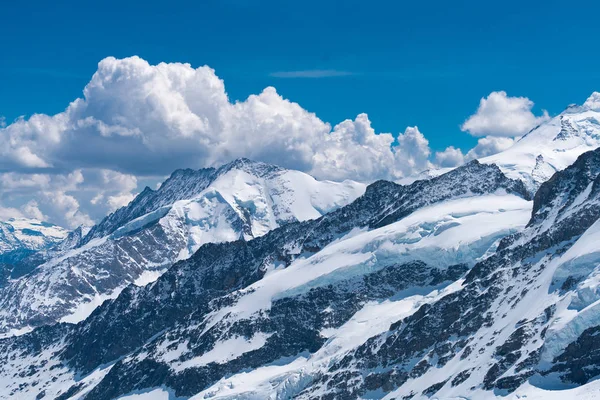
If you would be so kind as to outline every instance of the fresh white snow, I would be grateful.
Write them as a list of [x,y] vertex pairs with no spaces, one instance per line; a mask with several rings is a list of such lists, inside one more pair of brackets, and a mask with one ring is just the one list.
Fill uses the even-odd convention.
[[[204,190],[195,196],[166,205],[126,223],[110,235],[93,239],[80,247],[69,250],[37,267],[35,273],[21,277],[0,290],[0,332],[4,330],[3,336],[15,332],[27,325],[29,319],[39,315],[59,315],[62,322],[76,323],[84,319],[105,300],[114,298],[130,283],[140,286],[153,282],[174,262],[188,258],[205,243],[216,243],[258,237],[285,223],[312,219],[349,203],[364,193],[366,184],[350,181],[338,182],[318,181],[303,172],[279,169],[267,174],[255,173],[251,166],[231,169],[220,175]],[[44,223],[45,234],[60,234],[59,228]],[[16,220],[10,222],[21,227],[29,226],[25,221]],[[74,296],[69,287],[81,287],[79,296]],[[122,271],[118,279],[114,275],[113,268]]]
[[588,101],[583,106],[567,108],[564,112],[535,128],[508,149],[497,154],[480,159],[481,163],[497,164],[509,178],[523,180],[530,190],[535,191],[543,181],[548,179],[554,172],[564,169],[573,163],[579,155],[596,148],[600,146],[600,109],[594,102]]
[[227,315],[231,318],[246,318],[262,309],[270,308],[271,301],[279,297],[299,294],[313,287],[335,282],[356,274],[364,274],[392,264],[420,260],[432,265],[441,267],[463,263],[472,265],[496,245],[499,239],[524,227],[530,216],[532,203],[514,195],[493,194],[447,201],[421,209],[397,222],[378,229],[354,234],[333,243],[308,259],[298,259],[285,269],[271,271],[267,276],[242,291],[243,295],[235,305],[221,310],[210,318],[215,322]]

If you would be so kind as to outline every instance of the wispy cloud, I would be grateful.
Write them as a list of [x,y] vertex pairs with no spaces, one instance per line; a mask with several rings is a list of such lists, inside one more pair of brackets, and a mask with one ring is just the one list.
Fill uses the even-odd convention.
[[348,71],[329,69],[324,70],[316,69],[314,70],[309,70],[287,71],[281,71],[270,73],[269,76],[277,78],[319,78],[338,77],[351,76],[356,75],[356,73]]

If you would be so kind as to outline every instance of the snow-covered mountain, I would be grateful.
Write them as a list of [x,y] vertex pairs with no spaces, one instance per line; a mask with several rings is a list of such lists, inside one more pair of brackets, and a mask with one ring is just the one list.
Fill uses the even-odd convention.
[[12,218],[8,220],[0,223],[0,259],[6,257],[19,250],[24,250],[35,251],[46,248],[63,240],[68,234],[67,230],[56,225],[34,219],[20,218]]
[[364,192],[365,184],[349,181],[339,183],[317,180],[306,174],[244,159],[239,159],[218,169],[178,170],[155,191],[147,188],[126,207],[120,209],[106,218],[87,233],[77,230],[61,246],[33,255],[18,264],[19,276],[0,289],[0,331],[5,334],[18,333],[33,327],[58,321],[75,322],[84,318],[106,299],[116,297],[122,289],[131,283],[142,285],[154,280],[175,261],[187,258],[205,243],[252,239],[286,223],[316,218],[327,212],[349,203]]
[[[533,206],[522,183],[505,178],[497,167],[474,162],[436,178],[404,186],[382,181],[370,185],[364,195],[352,203],[313,221],[290,223],[253,240],[204,245],[189,259],[178,262],[155,282],[144,287],[128,286],[117,299],[107,302],[79,325],[55,325],[0,342],[5,359],[0,376],[20,373],[33,365],[35,371],[29,377],[12,381],[4,390],[33,396],[42,391],[49,397],[87,396],[93,399],[107,399],[158,386],[168,387],[178,396],[191,396],[203,391],[235,398],[264,398],[266,393],[277,393],[284,399],[308,389],[336,358],[387,329],[394,319],[412,314],[418,306],[460,289],[463,274],[495,250],[502,238],[525,227]],[[227,387],[244,388],[238,384],[218,383],[226,375],[233,379],[253,368],[263,377],[262,366],[279,375],[240,392],[229,393]],[[43,343],[48,351],[26,350],[34,343]],[[34,387],[27,383],[33,379],[45,382]],[[287,368],[291,375],[279,379]]]
[[562,170],[573,163],[582,154],[600,146],[600,93],[594,92],[581,106],[571,105],[559,115],[533,129],[507,150],[491,156],[480,159],[480,162],[497,164],[506,175],[514,179],[519,179],[523,181],[531,192],[535,192],[540,185],[547,180],[557,171]]
[[20,218],[12,218],[8,220],[0,223],[0,286],[2,286],[12,273],[15,264],[24,258],[33,253],[50,247],[65,239],[68,234],[67,230],[56,225],[34,219]]
[[[219,169],[177,171],[157,191],[146,189],[131,204],[108,217],[86,234],[80,231],[63,249],[45,251],[44,262],[0,294],[0,313],[6,329],[45,324],[28,333],[0,339],[0,398],[115,399],[429,399],[519,399],[598,398],[600,391],[600,220],[600,149],[596,149],[600,95],[594,94],[583,106],[571,108],[531,132],[505,152],[446,171],[435,171],[404,185],[379,180],[365,188],[353,183],[318,182],[304,174],[242,159]],[[25,314],[13,297],[25,302],[31,313]],[[78,324],[50,324],[61,318]]]
[[[533,195],[542,183],[549,179],[555,172],[560,171],[573,163],[581,154],[600,147],[600,92],[594,92],[581,106],[573,105],[568,107],[560,114],[534,128],[509,148],[496,154],[478,159],[481,163],[497,165],[510,178],[523,181],[529,192]],[[396,182],[400,184],[409,184],[417,180],[429,179],[447,172],[453,168],[437,168],[426,170],[414,175],[403,178]]]

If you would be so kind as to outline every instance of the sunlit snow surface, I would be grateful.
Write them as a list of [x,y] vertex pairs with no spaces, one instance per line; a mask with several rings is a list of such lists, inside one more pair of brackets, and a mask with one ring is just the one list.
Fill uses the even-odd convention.
[[600,146],[600,109],[586,106],[568,108],[562,113],[548,122],[535,128],[507,150],[479,160],[483,163],[497,164],[509,178],[522,180],[533,193],[542,182],[550,178],[556,171],[563,170],[574,162],[578,156]]
[[19,218],[12,218],[4,222],[0,222],[0,255],[7,252],[20,249],[35,250],[39,250],[64,239],[69,234],[67,230],[56,225],[40,221],[35,219]]
[[296,295],[313,287],[326,285],[356,274],[365,274],[389,265],[419,260],[432,266],[441,267],[463,263],[472,265],[481,257],[494,249],[499,239],[525,226],[531,214],[531,203],[513,195],[497,194],[452,200],[421,209],[397,222],[378,229],[357,234],[353,232],[349,237],[333,243],[310,258],[297,260],[286,269],[274,271],[258,282],[244,290],[246,294],[234,306],[222,310],[214,317],[217,321],[223,315],[229,314],[242,318],[269,307],[272,299],[284,296]]
[[280,169],[268,174],[253,173],[251,166],[243,168],[232,168],[220,175],[204,190],[192,198],[174,202],[128,222],[108,236],[96,238],[41,265],[32,273],[12,282],[0,290],[0,334],[5,336],[21,332],[35,320],[37,325],[59,321],[75,323],[84,319],[106,299],[115,298],[127,284],[145,285],[153,281],[174,262],[189,258],[202,244],[256,238],[285,223],[312,219],[349,203],[364,193],[365,184],[349,181],[340,182],[318,181],[302,172]]
[[[299,294],[315,286],[334,284],[353,275],[362,275],[395,263],[419,260],[441,268],[460,263],[472,265],[479,259],[494,250],[499,239],[524,227],[530,216],[532,204],[516,196],[498,193],[479,197],[456,199],[421,209],[398,222],[370,231],[355,232],[335,242],[308,259],[297,260],[286,269],[273,271],[260,281],[243,290],[242,295],[235,304],[208,317],[213,323],[248,318],[269,307],[274,299]],[[410,295],[404,298],[368,303],[340,328],[322,330],[321,335],[328,338],[327,343],[317,352],[280,365],[267,366],[225,378],[193,398],[198,399],[209,398],[248,399],[281,398],[297,393],[319,371],[368,339],[387,330],[391,324],[412,314],[423,304],[434,301],[460,288],[461,280],[441,290],[435,290],[423,295]]]
[[[396,223],[370,231],[355,231],[333,243],[311,257],[295,261],[286,269],[274,269],[262,280],[242,291],[239,300],[230,307],[208,317],[216,323],[232,319],[251,318],[257,312],[269,308],[273,299],[298,294],[315,285],[334,283],[341,279],[368,273],[391,264],[412,260],[421,260],[440,267],[461,263],[472,265],[479,259],[494,250],[500,237],[524,227],[531,213],[531,203],[513,195],[498,193],[478,197],[455,199],[420,209]],[[369,338],[389,329],[390,324],[412,314],[423,304],[433,302],[447,294],[460,289],[463,284],[459,281],[440,289],[434,289],[422,294],[408,294],[403,297],[367,303],[348,321],[336,329],[326,329],[320,334],[328,339],[327,343],[316,353],[224,378],[198,395],[194,399],[209,397],[236,399],[286,398],[308,384],[314,374]],[[257,333],[251,338],[232,337],[219,342],[210,350],[195,358],[179,358],[188,351],[185,341],[175,348],[161,355],[175,371],[212,362],[225,362],[262,346],[268,338],[268,334]],[[26,370],[29,365],[41,365],[35,379],[50,383],[53,376],[58,379],[45,388],[47,397],[59,393],[75,381],[73,373],[65,367],[52,367],[57,362],[52,355],[60,346],[28,360],[16,359],[4,368],[17,372]],[[135,400],[174,398],[166,388],[158,388],[140,393],[131,393],[124,398]],[[87,392],[111,369],[110,365],[84,378],[83,384]],[[2,389],[7,390],[19,382],[0,382]],[[3,379],[12,379],[7,373]]]
[[[498,165],[504,174],[509,178],[522,180],[532,195],[542,183],[547,180],[557,171],[563,170],[570,165],[582,154],[600,147],[600,107],[596,101],[590,101],[597,97],[596,92],[583,106],[571,106],[557,116],[535,128],[516,142],[513,146],[499,153],[478,159],[481,163]],[[396,182],[400,184],[409,184],[418,179],[429,179],[450,171],[453,168],[438,168],[424,171],[416,175],[403,178]]]

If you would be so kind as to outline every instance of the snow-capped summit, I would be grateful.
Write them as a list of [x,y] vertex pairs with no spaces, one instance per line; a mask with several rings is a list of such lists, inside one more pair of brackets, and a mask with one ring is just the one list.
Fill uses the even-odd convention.
[[[270,363],[287,363],[287,358],[316,351],[330,337],[342,336],[345,323],[366,304],[373,303],[373,315],[384,320],[366,324],[355,332],[359,341],[382,330],[399,313],[387,304],[377,307],[378,301],[408,294],[426,294],[455,280],[487,252],[494,249],[501,238],[523,226],[530,215],[531,204],[521,182],[507,179],[497,167],[475,161],[442,176],[404,186],[384,181],[375,182],[355,201],[316,220],[289,223],[253,240],[204,245],[188,259],[178,262],[154,282],[143,287],[129,286],[116,299],[105,303],[78,325],[55,325],[0,343],[6,358],[34,337],[55,347],[50,361],[32,354],[30,364],[40,365],[39,373],[47,377],[41,385],[31,388],[20,379],[0,389],[0,395],[10,390],[35,396],[42,390],[49,396],[90,392],[89,398],[110,399],[145,388],[164,385],[175,388],[177,396],[189,396],[207,388],[223,376]],[[175,224],[177,219],[167,216],[172,212],[185,213],[190,204],[211,200],[227,205],[229,196],[248,196],[257,177],[238,168],[220,177],[196,198],[174,203],[155,226]],[[336,340],[316,357],[316,366],[325,366],[331,355],[337,356],[354,345]],[[283,177],[296,183],[300,175],[283,170],[260,180],[263,190],[276,182],[280,192]],[[119,247],[139,246],[145,236],[133,235],[134,240],[110,239],[121,235],[121,227],[108,236],[105,243],[121,241]],[[294,206],[300,198],[289,201],[280,193],[273,193],[273,202],[301,216]],[[145,376],[147,372],[138,373],[146,364],[156,366],[159,373],[152,382],[131,378]],[[142,228],[157,238],[178,236],[176,230]],[[21,356],[6,364],[6,374],[21,373]],[[248,207],[250,232],[262,226],[253,216],[261,207]],[[158,212],[154,211],[128,224],[133,232]],[[291,395],[298,394],[301,386],[284,384]],[[70,389],[73,374],[83,378],[76,388]],[[324,184],[304,177],[304,186]],[[90,270],[77,267],[77,273],[88,277]],[[406,303],[394,303],[403,312],[407,310]],[[313,374],[307,363],[299,369]],[[98,370],[97,378],[89,378],[92,370]],[[62,266],[55,265],[48,270],[60,270]],[[93,239],[85,246],[91,246],[99,239]],[[261,204],[255,195],[252,204]],[[261,391],[255,398],[266,398]]]
[[0,332],[14,331],[26,327],[52,323],[57,321],[76,322],[84,318],[106,299],[117,296],[123,288],[132,283],[143,285],[154,280],[176,261],[188,258],[203,244],[254,239],[286,223],[314,219],[351,202],[364,193],[365,184],[349,181],[340,182],[319,181],[304,173],[244,159],[239,159],[216,169],[211,168],[198,170],[184,169],[175,171],[157,190],[146,188],[129,204],[105,218],[82,238],[84,232],[77,230],[63,247],[34,255],[20,263],[16,278],[0,290]]
[[[1,295],[0,310],[21,311],[8,301],[37,299],[26,307],[46,313],[47,321],[38,321],[33,313],[20,321],[46,323],[77,302],[90,286],[99,293],[110,293],[108,282],[139,276],[140,265],[123,260],[143,260],[146,266],[163,258],[178,258],[166,250],[172,246],[183,250],[191,238],[205,238],[235,227],[231,221],[241,221],[240,236],[255,239],[206,243],[187,259],[187,253],[155,281],[144,286],[130,285],[115,299],[105,302],[79,324],[54,324],[0,341],[0,397],[98,399],[102,400],[173,397],[197,399],[337,399],[410,399],[569,398],[598,390],[600,373],[600,292],[598,239],[600,210],[600,148],[585,154],[543,183],[532,198],[521,180],[507,178],[498,166],[474,161],[441,175],[403,185],[385,181],[373,182],[358,199],[317,219],[287,223],[261,235],[260,229],[276,214],[262,213],[262,193],[271,193],[270,201],[300,216],[280,192],[289,171],[279,169],[262,175],[237,167],[219,176],[196,196],[154,209],[58,259],[40,266],[18,291]],[[549,175],[543,155],[534,158],[539,179]],[[76,288],[78,297],[64,288],[64,282]],[[573,138],[568,130],[555,141]],[[72,323],[83,315],[64,318]],[[177,172],[179,178],[195,172]]]
[[11,218],[4,222],[0,222],[0,227],[3,241],[0,244],[0,252],[4,253],[15,248],[25,248],[33,250],[37,250],[46,247],[51,244],[60,241],[66,237],[69,232],[65,229],[53,224],[35,219],[21,218]]
[[63,240],[68,234],[67,230],[56,225],[35,219],[19,218],[12,218],[4,222],[0,222],[0,262],[14,262],[30,253],[50,246]]
[[[248,217],[240,210],[246,207],[242,204],[255,196],[261,197],[262,204],[247,204],[251,208],[257,206],[256,212],[266,212],[266,208],[273,208],[271,215],[263,215],[268,220],[264,223],[272,228],[277,222],[315,218],[330,210],[350,202],[364,191],[365,185],[356,182],[348,181],[339,184],[327,181],[321,182],[302,172],[289,170],[273,165],[244,158],[239,158],[218,168],[188,169],[178,169],[156,190],[147,187],[127,206],[120,209],[103,219],[100,223],[93,227],[83,240],[83,245],[92,239],[106,236],[135,219],[181,200],[193,199],[199,196],[206,197],[212,188],[225,195],[226,200],[238,213],[243,218]],[[247,231],[246,237],[259,235],[267,231],[258,228],[251,232]],[[268,196],[272,196],[273,204],[268,204]]]
[[587,108],[591,110],[600,110],[600,92],[593,92],[591,96],[587,99],[583,105],[583,107]]
[[581,106],[571,105],[557,116],[533,129],[519,140],[510,148],[497,154],[480,159],[484,163],[497,164],[508,177],[522,180],[533,194],[541,184],[556,172],[564,169],[575,161],[579,155],[596,148],[600,146],[600,93],[594,92]]

